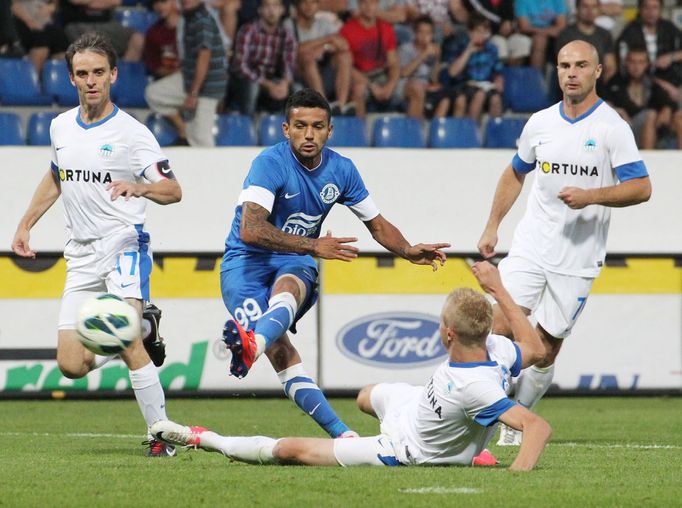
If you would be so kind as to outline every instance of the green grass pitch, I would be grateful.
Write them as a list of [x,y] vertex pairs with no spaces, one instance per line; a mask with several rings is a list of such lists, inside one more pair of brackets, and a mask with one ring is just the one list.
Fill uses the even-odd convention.
[[[546,398],[536,408],[554,427],[554,435],[537,469],[529,473],[512,473],[502,467],[511,463],[517,449],[490,446],[504,466],[492,468],[341,468],[254,466],[233,463],[218,454],[183,449],[172,459],[149,459],[143,455],[141,419],[135,400],[95,401],[0,401],[0,507],[46,506],[65,507],[182,506],[289,507],[478,506],[492,507],[585,506],[682,506],[682,398],[646,398]],[[180,423],[204,425],[223,434],[284,436],[289,435],[323,436],[313,421],[285,399],[168,399],[168,415]],[[343,418],[361,434],[372,435],[379,429],[374,420],[356,410],[352,399],[336,399],[331,402]]]

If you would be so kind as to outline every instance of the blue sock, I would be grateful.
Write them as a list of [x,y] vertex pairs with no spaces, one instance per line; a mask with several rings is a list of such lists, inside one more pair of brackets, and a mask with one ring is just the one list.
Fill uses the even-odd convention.
[[297,305],[294,296],[290,293],[281,293],[272,297],[268,302],[269,306],[268,310],[257,320],[254,332],[263,336],[266,342],[265,349],[269,347],[271,343],[275,341],[285,333],[291,324],[297,311]]
[[304,371],[302,364],[298,364],[278,373],[280,380],[284,387],[285,394],[300,408],[314,419],[317,424],[321,427],[334,439],[350,429],[336,414],[315,382]]

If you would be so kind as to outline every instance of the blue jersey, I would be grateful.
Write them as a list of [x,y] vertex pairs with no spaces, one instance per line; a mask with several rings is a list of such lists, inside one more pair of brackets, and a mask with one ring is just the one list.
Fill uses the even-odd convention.
[[[240,225],[242,213],[242,204],[246,201],[255,202],[270,211],[269,222],[286,233],[313,238],[319,238],[322,223],[334,204],[339,203],[351,207],[361,220],[369,220],[378,214],[370,198],[361,176],[351,160],[325,147],[322,151],[320,165],[311,170],[303,166],[295,157],[288,142],[284,141],[265,150],[255,158],[244,182],[229,235],[226,239],[221,271],[247,263],[251,260],[284,256],[290,260],[292,256],[301,256],[295,253],[274,253],[269,250],[246,244],[240,239]],[[314,260],[309,255],[305,261],[314,267]]]

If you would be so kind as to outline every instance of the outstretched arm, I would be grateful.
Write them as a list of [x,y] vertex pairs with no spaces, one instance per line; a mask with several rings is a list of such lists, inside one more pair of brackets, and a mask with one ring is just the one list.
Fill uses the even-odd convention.
[[287,233],[275,227],[267,220],[270,214],[267,209],[253,202],[245,201],[242,206],[242,215],[240,225],[240,239],[246,243],[272,251],[314,255],[326,259],[337,259],[345,261],[350,261],[357,257],[358,249],[348,243],[357,242],[357,238],[351,237],[335,238],[328,232],[326,236],[316,239]]
[[590,189],[584,189],[576,187],[565,187],[559,192],[558,197],[568,206],[573,209],[581,209],[586,206],[595,204],[612,207],[625,207],[635,205],[646,201],[650,198],[652,189],[649,177],[634,178],[612,186]]
[[445,263],[446,255],[441,249],[450,247],[450,243],[424,244],[411,245],[397,228],[380,214],[370,220],[365,222],[365,224],[375,240],[388,250],[396,255],[406,259],[415,264],[432,266],[434,272]]
[[36,189],[28,208],[18,225],[12,244],[12,249],[18,256],[35,258],[36,252],[30,249],[29,244],[30,234],[30,230],[59,197],[61,190],[58,182],[52,171],[48,170],[47,174],[43,178]]
[[545,357],[546,350],[537,332],[521,309],[513,300],[511,296],[501,282],[499,271],[489,261],[475,263],[472,267],[472,272],[484,291],[493,296],[509,323],[516,343],[521,351],[522,363],[522,369],[536,363]]
[[497,234],[500,223],[509,211],[521,192],[525,178],[524,174],[516,173],[510,163],[502,174],[498,183],[495,193],[488,221],[478,244],[478,249],[481,255],[486,258],[491,257],[495,255],[495,247],[498,241]]
[[518,455],[509,468],[514,471],[528,471],[533,469],[537,463],[544,449],[552,434],[552,428],[543,418],[531,412],[523,406],[517,404],[509,409],[499,417],[499,421],[515,429],[523,432],[523,440]]
[[107,189],[111,191],[111,200],[113,201],[122,196],[126,201],[132,197],[144,197],[158,204],[165,205],[181,201],[182,195],[182,190],[177,180],[168,178],[157,182],[149,183],[138,183],[123,181],[115,181],[108,184]]

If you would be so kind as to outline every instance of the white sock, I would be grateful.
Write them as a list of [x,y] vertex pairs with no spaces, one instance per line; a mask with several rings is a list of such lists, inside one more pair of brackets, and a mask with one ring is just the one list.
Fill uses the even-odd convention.
[[159,378],[157,369],[152,362],[139,369],[128,371],[134,393],[141,411],[148,427],[157,421],[162,420],[167,420],[165,408],[165,396]]
[[109,355],[105,356],[101,355],[95,355],[95,369],[99,368],[107,363],[116,357],[118,356],[116,355]]
[[240,437],[222,436],[214,432],[206,431],[201,434],[201,442],[200,447],[207,450],[220,452],[227,457],[235,460],[252,464],[273,464],[277,462],[273,455],[273,450],[278,440],[263,436]]
[[532,409],[545,393],[551,384],[554,373],[554,364],[548,367],[543,368],[532,366],[523,370],[519,379],[516,389],[516,399],[520,404],[529,409]]

